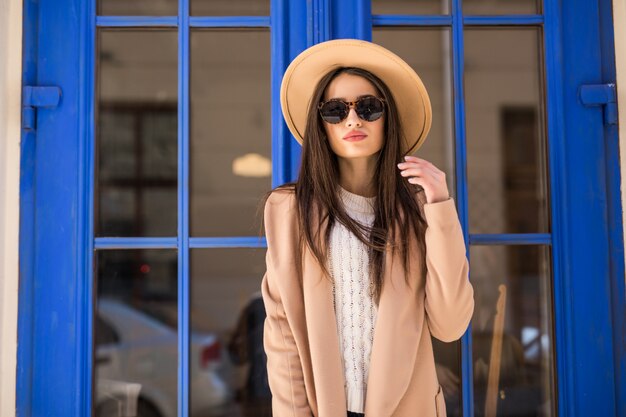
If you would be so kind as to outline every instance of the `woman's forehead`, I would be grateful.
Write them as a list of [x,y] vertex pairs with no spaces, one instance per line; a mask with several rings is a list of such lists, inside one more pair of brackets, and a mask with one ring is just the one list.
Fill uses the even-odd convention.
[[325,99],[335,98],[350,101],[355,100],[361,96],[368,95],[375,95],[377,94],[375,86],[368,80],[360,76],[350,74],[342,73],[332,80],[327,87],[325,94]]

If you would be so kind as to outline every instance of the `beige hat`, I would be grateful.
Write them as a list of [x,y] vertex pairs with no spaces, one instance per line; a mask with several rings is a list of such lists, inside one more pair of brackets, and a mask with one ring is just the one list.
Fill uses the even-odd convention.
[[355,39],[337,39],[319,43],[303,51],[290,63],[283,76],[280,93],[282,112],[289,129],[298,142],[302,144],[307,118],[307,112],[314,89],[321,78],[330,71],[339,67],[357,67],[367,70],[379,77],[391,90],[397,107],[407,143],[403,149],[406,154],[414,153],[423,143],[431,127],[432,111],[429,96],[419,76],[405,61],[384,47],[367,41]]

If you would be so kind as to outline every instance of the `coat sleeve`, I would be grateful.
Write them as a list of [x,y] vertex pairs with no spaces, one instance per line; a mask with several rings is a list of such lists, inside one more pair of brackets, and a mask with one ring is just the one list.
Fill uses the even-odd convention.
[[272,412],[274,417],[311,417],[312,413],[306,395],[302,366],[298,350],[283,303],[279,279],[287,279],[291,277],[278,277],[280,263],[285,257],[282,253],[287,245],[280,246],[281,235],[278,229],[285,220],[276,203],[272,201],[273,194],[266,203],[264,218],[267,243],[266,262],[266,271],[262,280],[261,288],[262,296],[266,311],[263,339],[264,347],[267,358],[267,366],[268,380],[272,396]]
[[443,342],[451,342],[459,339],[466,331],[474,311],[474,291],[469,279],[469,264],[466,253],[466,248],[461,227],[453,198],[435,203],[423,203],[423,212],[428,225],[425,233],[426,251],[426,264],[427,270],[425,286],[425,301],[426,319],[432,335]]

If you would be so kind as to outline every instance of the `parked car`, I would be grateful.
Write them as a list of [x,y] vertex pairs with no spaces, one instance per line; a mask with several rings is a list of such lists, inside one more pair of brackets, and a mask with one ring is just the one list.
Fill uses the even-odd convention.
[[[132,417],[134,412],[139,417],[177,417],[178,335],[176,329],[147,313],[118,300],[104,297],[98,300],[98,306],[94,324],[96,337],[95,370],[96,390],[94,398],[97,417]],[[216,410],[231,401],[233,394],[217,372],[221,364],[221,344],[214,334],[191,332],[190,337],[189,377],[190,396],[190,415],[212,415],[212,410]]]

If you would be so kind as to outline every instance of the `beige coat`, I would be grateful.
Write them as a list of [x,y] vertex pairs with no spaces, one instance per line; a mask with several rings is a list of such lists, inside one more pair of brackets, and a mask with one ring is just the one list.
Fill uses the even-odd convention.
[[[365,417],[442,417],[446,415],[444,399],[436,374],[431,335],[445,342],[458,340],[467,329],[474,310],[474,292],[468,278],[469,268],[464,241],[454,201],[451,197],[445,201],[422,205],[428,226],[425,237],[427,274],[425,283],[418,271],[424,266],[413,244],[409,275],[414,278],[407,287],[397,251],[392,260],[386,255],[384,282],[375,325],[365,403]],[[267,315],[264,327],[264,345],[267,356],[268,377],[272,395],[273,417],[347,417],[345,383],[333,302],[332,285],[322,274],[322,270],[307,247],[305,254],[302,286],[296,278],[294,247],[296,240],[295,195],[287,191],[274,191],[265,205],[265,228],[268,247],[266,259],[267,269],[262,281],[262,293]]]

